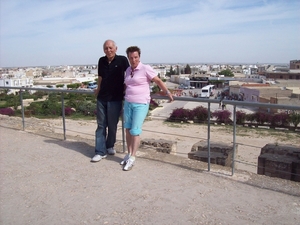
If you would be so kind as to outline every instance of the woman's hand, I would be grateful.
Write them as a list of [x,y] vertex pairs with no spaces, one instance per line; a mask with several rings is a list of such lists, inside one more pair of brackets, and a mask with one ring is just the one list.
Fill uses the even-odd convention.
[[169,102],[173,102],[174,101],[173,96],[171,92],[167,93],[167,94],[169,98]]
[[172,93],[169,91],[161,91],[157,92],[153,95],[167,96],[169,97],[169,102],[170,102],[174,101]]
[[164,92],[162,91],[161,90],[162,94],[160,95],[167,96],[169,97],[169,102],[172,102],[174,100],[173,97],[172,93],[168,90]]

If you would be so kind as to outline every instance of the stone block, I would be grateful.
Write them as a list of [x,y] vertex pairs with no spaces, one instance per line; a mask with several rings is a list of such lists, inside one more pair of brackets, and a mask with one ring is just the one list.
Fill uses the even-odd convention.
[[257,173],[263,175],[296,181],[300,182],[300,148],[296,146],[280,145],[270,144],[266,144],[261,150],[261,152],[258,158],[258,166]]
[[156,151],[165,153],[170,154],[174,154],[175,156],[177,149],[177,142],[161,139],[157,140],[153,139],[145,139],[141,140],[141,146],[150,146],[155,148],[156,150]]
[[[220,142],[211,142],[210,145],[210,162],[214,164],[231,167],[232,166],[233,146],[234,145]],[[194,144],[191,149],[191,152],[188,153],[188,158],[205,162],[208,162],[208,158],[209,158],[208,154],[208,150],[207,141],[201,141]],[[238,145],[236,145],[236,154],[238,149]]]

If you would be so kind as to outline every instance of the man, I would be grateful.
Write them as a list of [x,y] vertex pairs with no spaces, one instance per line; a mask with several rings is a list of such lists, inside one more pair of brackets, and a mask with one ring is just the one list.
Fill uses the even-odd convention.
[[113,40],[106,40],[103,45],[105,56],[101,57],[98,62],[98,86],[94,93],[97,97],[97,128],[95,134],[95,156],[91,160],[91,162],[99,162],[101,159],[106,158],[107,154],[111,155],[115,154],[114,146],[116,139],[117,126],[122,108],[122,103],[124,95],[124,75],[126,70],[129,66],[126,56],[116,55],[117,47]]

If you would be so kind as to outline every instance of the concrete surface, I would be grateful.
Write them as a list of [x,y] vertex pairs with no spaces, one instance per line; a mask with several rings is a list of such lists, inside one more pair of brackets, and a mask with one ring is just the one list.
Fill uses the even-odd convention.
[[149,148],[145,149],[140,149],[136,164],[132,170],[127,172],[123,171],[119,163],[124,156],[120,143],[116,146],[118,153],[97,163],[91,163],[90,159],[94,154],[93,141],[80,139],[74,137],[65,141],[59,136],[53,133],[32,133],[13,128],[1,120],[0,126],[1,166],[0,224],[28,225],[37,224],[232,224],[297,224],[300,220],[300,190],[299,183],[247,173],[242,171],[236,171],[235,175],[231,176],[229,171],[220,166],[212,166],[211,171],[207,172],[207,164],[172,155],[156,152]]

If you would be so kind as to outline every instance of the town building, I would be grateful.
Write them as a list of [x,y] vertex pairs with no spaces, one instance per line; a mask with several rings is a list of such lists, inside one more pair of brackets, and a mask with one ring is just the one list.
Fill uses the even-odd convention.
[[291,60],[290,63],[290,70],[300,70],[300,60]]

